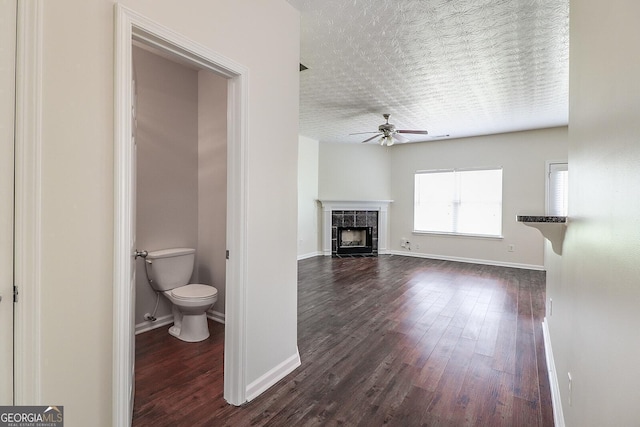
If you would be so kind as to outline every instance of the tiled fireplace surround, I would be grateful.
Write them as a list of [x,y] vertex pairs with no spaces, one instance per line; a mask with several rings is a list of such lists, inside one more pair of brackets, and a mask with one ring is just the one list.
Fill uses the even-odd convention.
[[393,201],[387,200],[363,201],[333,200],[320,200],[323,209],[322,222],[322,235],[323,255],[336,255],[337,249],[337,227],[373,227],[373,254],[383,254],[387,253],[388,218],[388,206]]

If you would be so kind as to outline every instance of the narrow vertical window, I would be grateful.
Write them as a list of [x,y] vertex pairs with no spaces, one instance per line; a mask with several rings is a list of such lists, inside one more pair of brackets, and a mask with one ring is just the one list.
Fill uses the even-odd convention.
[[567,216],[568,212],[568,163],[549,163],[548,172],[547,203],[547,214],[553,216]]

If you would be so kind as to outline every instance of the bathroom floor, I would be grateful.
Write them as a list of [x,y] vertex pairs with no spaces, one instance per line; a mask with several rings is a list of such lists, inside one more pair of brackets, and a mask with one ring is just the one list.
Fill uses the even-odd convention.
[[[223,398],[223,359],[224,325],[209,320],[210,337],[206,340],[198,343],[185,343],[167,333],[170,324],[136,336],[135,394],[133,426],[150,426],[177,425],[175,419],[194,420],[206,418],[213,402],[228,406]],[[186,425],[199,425],[188,420]]]

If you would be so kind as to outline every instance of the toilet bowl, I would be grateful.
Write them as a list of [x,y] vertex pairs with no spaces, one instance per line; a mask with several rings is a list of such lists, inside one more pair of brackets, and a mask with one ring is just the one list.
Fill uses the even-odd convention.
[[168,331],[171,335],[185,342],[198,342],[209,338],[209,332],[206,311],[214,305],[217,300],[217,288],[206,284],[189,284],[195,258],[195,250],[190,248],[173,248],[156,251],[149,251],[145,259],[145,266],[150,285],[158,292],[162,293],[172,304],[174,323]]

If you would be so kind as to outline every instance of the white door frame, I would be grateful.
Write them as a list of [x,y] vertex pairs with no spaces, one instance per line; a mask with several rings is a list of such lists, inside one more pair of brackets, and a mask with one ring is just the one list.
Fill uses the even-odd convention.
[[0,296],[0,379],[0,405],[12,405],[14,401],[14,346],[13,342],[14,326],[14,305],[13,298],[14,244],[13,239],[14,225],[14,150],[15,108],[15,78],[17,7],[17,0],[0,0],[0,64],[0,130],[0,237]]
[[131,111],[132,101],[132,41],[139,41],[169,54],[174,55],[228,79],[227,127],[228,131],[227,190],[227,246],[230,256],[227,262],[226,275],[224,378],[224,397],[230,404],[239,405],[246,401],[245,297],[247,270],[247,249],[246,240],[248,81],[247,68],[117,3],[115,9],[116,25],[115,29],[114,168],[114,294],[113,307],[114,325],[113,348],[113,425],[128,426],[131,421],[132,408],[130,399],[134,384],[131,368],[134,362],[133,357],[134,304],[130,280],[132,273],[133,237],[133,178],[135,171],[130,148],[132,131]]
[[43,0],[18,1],[16,77],[15,148],[15,236],[14,282],[19,291],[19,300],[15,305],[14,358],[14,401],[16,405],[28,405],[39,404],[41,400],[40,295],[41,271],[41,160],[42,102],[42,66]]

